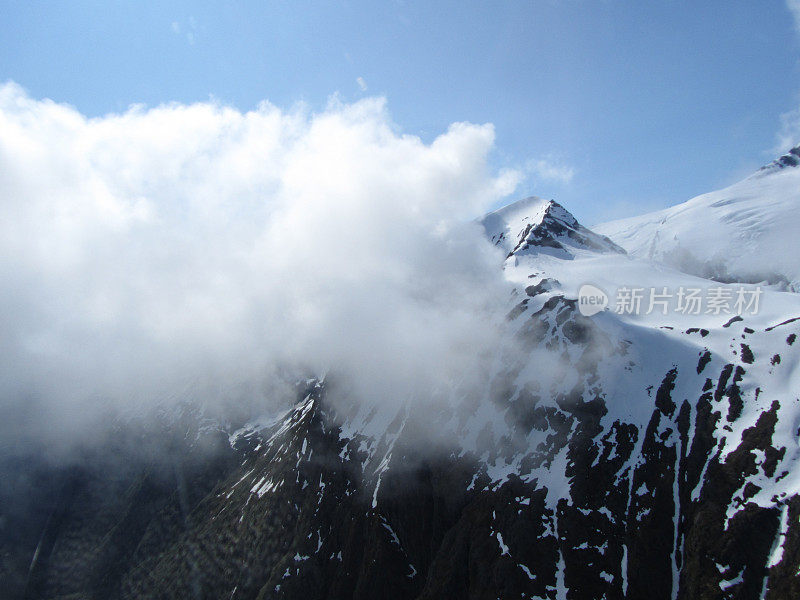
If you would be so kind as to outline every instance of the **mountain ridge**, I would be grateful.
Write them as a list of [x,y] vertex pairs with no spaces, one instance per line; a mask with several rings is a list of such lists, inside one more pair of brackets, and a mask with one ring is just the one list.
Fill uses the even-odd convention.
[[762,283],[785,291],[800,291],[800,253],[792,251],[791,241],[800,227],[800,169],[796,169],[800,148],[794,149],[744,179],[726,188],[697,196],[681,204],[651,213],[596,225],[594,229],[618,243],[631,255],[671,266],[688,273],[722,282]]
[[765,170],[766,172],[782,169],[789,167],[795,167],[800,166],[800,144],[793,147],[785,153],[770,163],[762,167],[755,173],[750,176],[765,175]]
[[534,195],[517,201],[489,213],[480,219],[487,236],[493,244],[504,249],[508,257],[529,252],[540,252],[550,249],[570,255],[570,248],[591,249],[596,251],[624,253],[623,249],[612,242],[609,238],[601,236],[581,225],[570,212],[554,200],[547,200]]

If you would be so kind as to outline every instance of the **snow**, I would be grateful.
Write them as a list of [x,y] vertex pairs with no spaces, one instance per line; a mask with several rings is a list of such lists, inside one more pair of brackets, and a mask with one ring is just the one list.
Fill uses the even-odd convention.
[[623,553],[621,566],[622,584],[622,590],[624,595],[627,595],[628,581],[628,548],[627,544],[623,544]]
[[[277,415],[272,414],[268,415],[263,415],[249,421],[244,425],[229,435],[229,445],[233,448],[239,440],[261,430],[263,430],[273,426],[284,419],[286,415],[285,412]],[[256,450],[261,446],[259,445]]]
[[509,555],[510,557],[510,552],[508,546],[504,543],[502,535],[500,532],[496,532],[496,538],[500,547],[501,551],[501,555]]
[[744,569],[742,569],[733,579],[720,581],[719,586],[724,592],[735,585],[743,582],[743,575]]
[[393,543],[399,547],[401,547],[400,541],[398,537],[391,526],[382,515],[381,520],[383,526],[389,533]]
[[511,251],[516,241],[516,236],[523,231],[528,224],[535,225],[541,223],[550,201],[539,197],[532,196],[518,201],[487,214],[482,220],[487,236],[491,240],[499,245],[508,252]]
[[765,169],[727,188],[696,197],[682,204],[653,213],[598,225],[593,230],[609,237],[634,256],[671,265],[696,275],[719,274],[740,281],[762,281],[772,274],[783,275],[790,289],[800,292],[800,253],[796,240],[800,225],[800,167],[778,170]]
[[530,570],[527,566],[520,563],[518,563],[518,565],[524,572],[530,580],[534,580],[535,576]]
[[565,582],[565,572],[566,564],[561,550],[559,547],[559,558],[557,563],[556,580],[556,598],[560,599],[567,598],[568,589]]
[[[484,216],[481,221],[487,236],[493,244],[504,250],[509,255],[523,255],[529,253],[540,253],[558,256],[563,258],[568,257],[574,248],[590,246],[596,250],[607,252],[621,252],[622,250],[611,241],[581,226],[573,216],[563,206],[552,200],[546,200],[535,196],[520,200]],[[546,234],[551,241],[557,241],[562,247],[538,244],[539,236]]]
[[265,494],[274,490],[280,487],[280,485],[265,477],[257,483],[251,488],[251,493],[254,493],[260,498]]
[[780,524],[777,534],[771,550],[769,559],[767,563],[767,568],[771,568],[780,563],[783,557],[784,546],[786,535],[788,531],[789,521],[788,515],[789,509],[789,505],[784,505],[781,510]]

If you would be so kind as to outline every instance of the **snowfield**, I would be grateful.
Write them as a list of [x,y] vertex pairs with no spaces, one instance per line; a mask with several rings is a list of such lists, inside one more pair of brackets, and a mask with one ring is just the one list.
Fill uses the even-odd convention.
[[608,236],[634,256],[670,265],[683,271],[721,281],[766,282],[780,289],[800,291],[800,244],[797,239],[800,227],[800,170],[797,165],[796,150],[789,153],[745,179],[727,188],[698,196],[684,203],[661,211],[602,224],[592,228],[598,233]]

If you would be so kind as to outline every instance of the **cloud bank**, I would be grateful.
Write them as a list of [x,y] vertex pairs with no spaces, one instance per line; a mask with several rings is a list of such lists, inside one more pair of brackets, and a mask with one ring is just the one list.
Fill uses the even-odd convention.
[[30,436],[67,440],[88,432],[113,414],[143,412],[191,394],[211,403],[267,395],[275,366],[294,365],[319,373],[333,370],[351,377],[359,392],[395,401],[413,385],[455,377],[495,340],[485,310],[507,296],[498,258],[472,219],[512,191],[520,177],[514,172],[493,173],[486,163],[494,138],[493,126],[455,123],[429,144],[400,132],[390,118],[383,98],[369,98],[350,105],[334,101],[319,114],[301,107],[287,112],[265,102],[248,113],[217,104],[169,105],[88,119],[70,106],[32,98],[15,83],[0,85],[0,410],[6,444]]

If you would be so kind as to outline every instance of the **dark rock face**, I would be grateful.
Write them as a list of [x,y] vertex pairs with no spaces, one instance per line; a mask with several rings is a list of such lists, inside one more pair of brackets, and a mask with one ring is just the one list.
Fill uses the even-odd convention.
[[796,146],[780,157],[769,164],[761,168],[761,171],[783,169],[789,167],[797,167],[800,163],[800,146]]
[[[158,551],[185,528],[187,515],[235,465],[235,456],[228,445],[226,436],[211,432],[204,438],[202,448],[191,443],[171,449],[168,461],[133,451],[128,440],[120,439],[84,454],[79,462],[61,468],[42,464],[38,467],[49,477],[51,485],[22,497],[45,508],[11,515],[3,511],[3,516],[12,518],[10,526],[33,529],[20,542],[20,547],[7,550],[12,556],[24,548],[25,573],[2,572],[3,578],[12,584],[11,598],[112,598],[120,596],[123,576],[145,555]],[[18,492],[9,488],[9,493],[16,497]]]
[[598,235],[582,226],[569,212],[556,202],[551,200],[547,205],[541,222],[537,224],[529,224],[519,236],[516,244],[508,255],[520,254],[532,249],[551,248],[566,251],[566,246],[573,245],[600,252],[609,252],[626,253],[623,249],[615,244],[607,237]]

